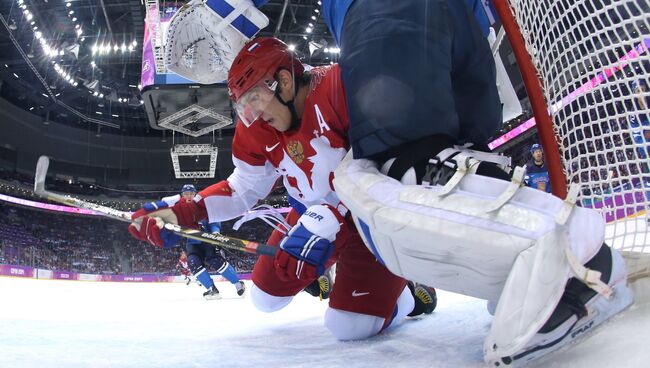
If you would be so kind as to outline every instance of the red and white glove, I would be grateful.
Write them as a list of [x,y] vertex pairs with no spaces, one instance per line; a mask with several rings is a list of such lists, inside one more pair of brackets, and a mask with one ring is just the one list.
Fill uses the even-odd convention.
[[161,236],[161,224],[158,224],[156,218],[147,216],[146,212],[141,214],[142,208],[132,215],[132,222],[128,228],[129,233],[135,238],[139,240],[144,241],[156,246],[164,247],[165,242],[163,240]]
[[128,230],[133,237],[139,240],[147,242],[153,245],[166,248],[175,246],[181,240],[180,236],[168,231],[162,227],[164,223],[170,223],[177,224],[183,227],[197,228],[197,223],[207,217],[207,213],[203,207],[192,201],[190,202],[180,201],[171,207],[167,207],[160,202],[153,204],[149,203],[145,205],[139,210],[132,214],[132,222],[129,226]]
[[280,244],[280,248],[275,257],[274,264],[275,272],[280,279],[286,281],[300,279],[314,279],[323,274],[325,270],[333,263],[332,257],[336,249],[340,247],[347,234],[347,223],[336,209],[327,205],[315,205],[308,208],[295,225]]

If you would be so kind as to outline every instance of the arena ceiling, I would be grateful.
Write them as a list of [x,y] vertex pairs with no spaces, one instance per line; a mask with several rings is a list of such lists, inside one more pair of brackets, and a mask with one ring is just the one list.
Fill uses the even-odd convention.
[[[0,97],[42,118],[44,122],[52,122],[82,127],[92,124],[101,125],[105,132],[129,135],[160,135],[161,131],[150,129],[142,106],[139,86],[144,28],[145,7],[142,0],[1,0],[0,8]],[[268,16],[270,24],[260,35],[275,36],[294,46],[306,64],[321,65],[336,61],[337,54],[325,51],[335,44],[321,18],[318,0],[271,0],[260,9]],[[160,2],[162,6],[181,6],[184,2]],[[105,49],[97,51],[97,46],[105,45]]]

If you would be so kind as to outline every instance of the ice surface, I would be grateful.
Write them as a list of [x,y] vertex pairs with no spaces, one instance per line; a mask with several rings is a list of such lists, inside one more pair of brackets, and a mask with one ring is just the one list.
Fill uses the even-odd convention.
[[[217,283],[224,299],[213,301],[201,300],[203,289],[194,284],[187,286],[180,283],[120,283],[42,280],[0,277],[0,368],[43,367],[143,368],[148,367],[406,367],[483,367],[482,344],[490,325],[491,316],[487,313],[484,301],[439,290],[438,307],[432,315],[406,321],[403,325],[365,341],[337,342],[321,323],[327,304],[303,292],[284,310],[271,314],[260,313],[252,305],[250,299],[237,297],[234,286],[227,283]],[[636,304],[571,349],[559,352],[532,365],[536,367],[646,367],[650,358],[650,318],[648,300],[650,282],[642,281]]]

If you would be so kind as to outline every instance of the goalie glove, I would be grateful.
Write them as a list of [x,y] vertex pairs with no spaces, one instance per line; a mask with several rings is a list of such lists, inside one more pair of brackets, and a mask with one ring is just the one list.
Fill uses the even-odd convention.
[[190,80],[203,84],[212,84],[225,81],[232,62],[245,43],[269,23],[268,18],[253,5],[258,5],[259,0],[254,3],[250,0],[193,0],[179,9],[172,18],[167,33],[167,41],[165,47],[165,64],[168,70]]
[[163,228],[165,223],[170,223],[177,224],[183,227],[196,228],[199,221],[207,217],[205,209],[193,201],[189,202],[181,201],[177,202],[174,206],[168,207],[165,202],[154,202],[145,204],[142,208],[134,213],[131,217],[133,222],[129,226],[128,231],[136,239],[147,242],[155,246],[168,248],[176,246],[182,238],[178,235]]
[[316,205],[308,208],[295,225],[279,245],[280,249],[276,254],[274,262],[275,271],[279,278],[285,281],[299,279],[314,279],[323,274],[326,268],[332,265],[331,259],[336,247],[336,239],[344,239],[347,232],[347,226],[345,221],[338,211],[332,207],[325,205]]

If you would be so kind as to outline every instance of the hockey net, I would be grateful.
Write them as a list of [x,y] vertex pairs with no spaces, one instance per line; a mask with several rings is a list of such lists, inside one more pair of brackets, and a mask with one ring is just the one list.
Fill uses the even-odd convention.
[[495,5],[515,53],[523,48],[532,67],[528,70],[522,65],[527,62],[517,57],[522,76],[534,79],[545,106],[536,108],[529,82],[526,87],[530,97],[552,182],[556,194],[563,197],[569,183],[578,183],[582,189],[578,200],[582,206],[599,209],[606,221],[606,242],[623,252],[628,262],[630,279],[650,275],[650,158],[650,88],[650,46],[649,3],[645,0],[592,0],[588,1],[548,0],[494,0]]

